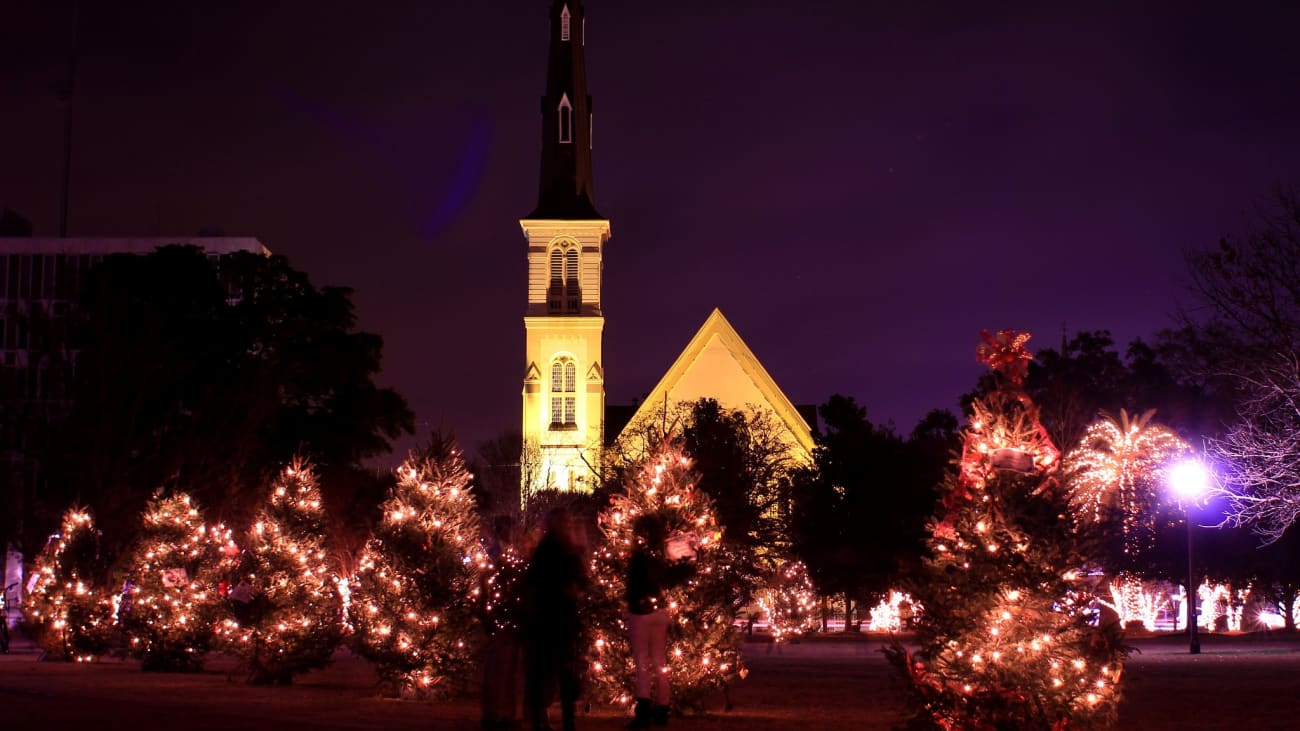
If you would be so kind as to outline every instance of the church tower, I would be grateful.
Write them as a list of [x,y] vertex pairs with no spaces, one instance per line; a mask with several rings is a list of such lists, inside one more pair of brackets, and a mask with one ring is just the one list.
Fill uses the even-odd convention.
[[590,491],[595,485],[603,441],[605,396],[601,346],[604,322],[600,296],[603,248],[610,235],[610,223],[595,209],[591,156],[592,115],[586,80],[584,52],[584,10],[581,0],[554,0],[551,6],[548,68],[545,95],[541,98],[542,136],[538,206],[520,222],[527,244],[528,282],[525,318],[526,363],[523,387],[521,479],[523,500],[540,489]]

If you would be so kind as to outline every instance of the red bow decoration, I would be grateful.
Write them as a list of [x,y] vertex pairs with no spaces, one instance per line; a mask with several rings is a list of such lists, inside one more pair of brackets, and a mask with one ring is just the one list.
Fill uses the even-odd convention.
[[981,343],[977,346],[976,355],[977,360],[995,371],[1000,372],[1013,384],[1021,384],[1027,373],[1027,365],[1033,356],[1024,345],[1031,337],[1030,333],[1007,329],[998,331],[995,335],[984,329],[980,333]]

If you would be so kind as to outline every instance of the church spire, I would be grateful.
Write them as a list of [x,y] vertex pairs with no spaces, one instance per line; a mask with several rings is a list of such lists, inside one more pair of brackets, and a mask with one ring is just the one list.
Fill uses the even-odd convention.
[[581,0],[553,0],[550,11],[549,57],[545,97],[541,101],[542,123],[542,147],[538,207],[527,217],[531,219],[602,219],[595,207],[591,157],[591,99],[587,91],[584,45],[584,26],[585,12]]

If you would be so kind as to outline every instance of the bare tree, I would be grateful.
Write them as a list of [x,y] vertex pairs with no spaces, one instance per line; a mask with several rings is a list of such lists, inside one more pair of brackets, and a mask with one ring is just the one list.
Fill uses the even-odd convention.
[[1295,189],[1278,189],[1272,205],[1257,211],[1255,229],[1242,237],[1224,237],[1214,250],[1189,254],[1188,261],[1193,290],[1202,308],[1183,313],[1183,328],[1169,340],[1184,350],[1183,359],[1204,383],[1222,383],[1234,402],[1235,413],[1222,436],[1207,440],[1210,451],[1226,464],[1224,488],[1230,505],[1226,523],[1249,526],[1267,542],[1275,542],[1300,515],[1300,342],[1300,197]]
[[1300,359],[1294,351],[1278,354],[1257,366],[1255,370],[1238,376],[1246,386],[1237,407],[1239,419],[1222,438],[1209,440],[1209,446],[1227,465],[1227,494],[1230,506],[1228,521],[1236,525],[1248,525],[1268,543],[1276,541],[1300,516]]

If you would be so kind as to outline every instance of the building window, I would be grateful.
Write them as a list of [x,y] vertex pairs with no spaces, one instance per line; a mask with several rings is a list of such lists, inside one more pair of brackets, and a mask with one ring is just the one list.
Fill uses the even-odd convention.
[[571,35],[570,28],[571,14],[566,4],[562,9],[560,17],[561,23],[561,40],[566,42],[570,40]]
[[567,430],[576,428],[576,393],[577,389],[576,362],[570,357],[560,357],[553,361],[551,367],[551,430]]
[[548,293],[549,310],[552,314],[567,313],[579,313],[581,304],[581,291],[579,273],[579,258],[577,246],[574,242],[562,242],[551,250],[549,259],[550,273],[550,283]]
[[572,122],[572,106],[566,94],[563,94],[561,99],[558,108],[559,142],[567,144],[572,142],[573,133]]

